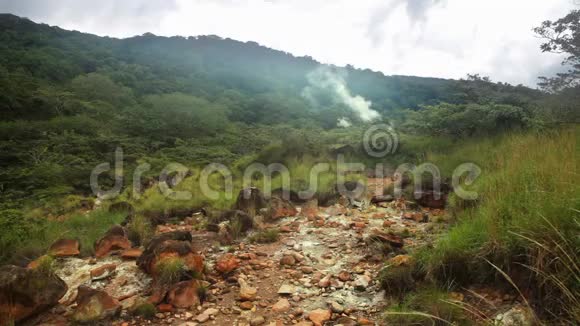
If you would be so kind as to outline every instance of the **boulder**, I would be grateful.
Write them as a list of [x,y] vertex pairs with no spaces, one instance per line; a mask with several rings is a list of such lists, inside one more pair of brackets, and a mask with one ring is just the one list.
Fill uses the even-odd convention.
[[273,220],[276,220],[284,217],[295,216],[298,212],[295,206],[288,200],[275,196],[270,199],[270,205],[269,203],[270,208],[269,210],[268,217]]
[[119,314],[121,310],[121,306],[118,301],[105,292],[81,285],[78,289],[78,294],[76,300],[77,306],[72,314],[72,318],[75,322],[82,323],[92,323],[111,318]]
[[218,259],[215,266],[216,271],[220,273],[221,274],[228,274],[230,273],[239,267],[240,263],[238,259],[233,255],[233,254],[229,253],[224,255],[219,258]]
[[116,250],[125,250],[131,248],[131,244],[128,238],[127,232],[122,226],[116,225],[107,231],[103,237],[95,242],[94,246],[95,256],[99,258],[103,257]]
[[238,196],[235,204],[234,209],[243,211],[252,217],[256,216],[261,208],[268,208],[268,203],[259,189],[255,187],[249,187],[241,190]]
[[48,309],[57,304],[60,299],[66,294],[68,288],[65,282],[57,276],[44,274],[37,271],[10,265],[0,267],[0,325],[8,324],[11,320],[17,322]]
[[191,243],[192,239],[191,233],[184,231],[174,231],[161,234],[154,237],[153,238],[146,247],[142,254],[137,260],[137,264],[141,269],[150,274],[155,274],[155,267],[157,262],[162,259],[176,257],[183,259],[187,267],[192,271],[203,272],[204,261],[202,256],[194,253]]
[[200,291],[200,287],[202,287],[201,281],[195,280],[188,281],[183,281],[176,284],[170,289],[167,295],[167,302],[177,308],[189,308],[202,304],[199,296]]
[[55,257],[63,257],[76,256],[80,254],[80,245],[78,240],[72,239],[59,239],[50,246],[48,250],[48,254]]

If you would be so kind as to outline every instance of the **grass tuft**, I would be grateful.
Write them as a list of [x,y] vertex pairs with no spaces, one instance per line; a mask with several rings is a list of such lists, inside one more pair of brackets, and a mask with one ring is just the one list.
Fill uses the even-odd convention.
[[156,263],[155,269],[158,279],[159,283],[166,286],[174,284],[180,281],[183,276],[187,273],[187,268],[183,260],[179,258],[172,258],[163,259]]
[[255,233],[251,235],[248,239],[251,243],[262,243],[260,244],[273,243],[279,240],[279,231],[276,229],[268,229],[266,230],[262,230]]

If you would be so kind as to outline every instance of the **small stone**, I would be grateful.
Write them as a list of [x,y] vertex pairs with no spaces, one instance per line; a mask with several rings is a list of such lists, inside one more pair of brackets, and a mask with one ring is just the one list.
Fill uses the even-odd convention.
[[347,282],[347,281],[351,280],[351,276],[349,272],[345,271],[341,271],[338,275],[338,279],[343,282]]
[[277,313],[284,313],[290,310],[290,304],[288,300],[286,299],[280,299],[277,303],[272,306],[272,311],[276,312]]
[[257,293],[257,289],[253,287],[249,286],[245,280],[239,277],[238,282],[240,285],[240,299],[243,301],[252,301],[256,299]]
[[335,301],[331,301],[329,304],[331,311],[335,313],[340,314],[344,312],[344,307]]
[[195,318],[195,322],[196,321],[200,323],[203,323],[209,320],[210,319],[210,315],[203,313],[199,315]]
[[312,274],[314,270],[313,267],[309,266],[305,266],[301,267],[301,269],[302,273],[307,274]]
[[326,321],[330,320],[331,315],[331,311],[326,309],[318,309],[311,311],[308,316],[308,319],[312,321],[313,322],[315,326],[323,326]]
[[282,257],[280,261],[280,265],[293,266],[296,264],[296,260],[294,256],[290,255],[286,255]]
[[360,275],[356,280],[354,285],[356,290],[363,291],[368,287],[370,282],[371,282],[371,278],[367,275]]
[[328,274],[318,282],[318,286],[322,288],[326,288],[330,286],[330,283],[332,275],[330,274]]
[[265,324],[266,322],[265,318],[262,316],[258,316],[251,319],[250,324],[252,326],[259,326]]
[[250,301],[244,301],[239,304],[239,305],[241,309],[246,310],[250,310],[254,308],[254,304]]
[[277,293],[281,295],[290,295],[294,293],[295,289],[292,285],[287,284],[283,284],[279,289]]

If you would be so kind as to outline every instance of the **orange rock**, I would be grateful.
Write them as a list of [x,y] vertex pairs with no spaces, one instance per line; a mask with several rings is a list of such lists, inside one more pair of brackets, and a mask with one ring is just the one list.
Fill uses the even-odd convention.
[[385,220],[383,223],[383,227],[389,227],[395,224],[396,224],[396,222],[388,220]]
[[366,223],[364,222],[353,222],[355,223],[351,223],[351,227],[357,229],[362,229],[366,227]]
[[159,304],[157,307],[157,311],[161,313],[172,312],[173,312],[174,309],[172,305],[170,304]]
[[270,219],[278,219],[284,217],[295,216],[298,212],[294,205],[290,201],[283,199],[279,197],[273,196],[270,200]]
[[257,255],[253,253],[241,253],[243,254],[239,254],[238,257],[239,258],[243,260],[253,260],[257,259]]
[[238,259],[232,254],[228,253],[219,258],[216,263],[215,267],[216,271],[217,271],[222,274],[226,274],[230,273],[239,267],[240,263]]
[[73,239],[59,239],[52,244],[48,250],[49,255],[57,257],[75,256],[80,254],[80,245],[78,241]]
[[167,251],[158,254],[157,258],[152,261],[152,265],[150,269],[153,275],[157,274],[156,268],[157,262],[166,259],[178,258],[182,260],[187,268],[191,271],[194,271],[198,273],[202,273],[204,269],[204,261],[203,256],[190,252]]
[[115,264],[106,264],[102,266],[101,266],[90,271],[90,274],[91,280],[98,280],[106,278],[111,275],[116,269],[117,265]]
[[104,236],[95,243],[95,256],[98,258],[104,257],[114,250],[118,250],[127,249],[131,248],[131,244],[127,237],[125,229],[120,226],[113,226]]
[[286,225],[284,225],[279,228],[279,229],[280,232],[284,233],[288,233],[293,232],[293,231],[290,226]]
[[330,320],[331,315],[331,311],[327,309],[318,309],[311,311],[308,316],[308,319],[312,321],[313,322],[315,326],[323,326],[326,321]]
[[314,222],[314,226],[317,227],[323,227],[325,223],[325,219],[322,217],[317,217],[317,218]]
[[343,282],[347,282],[347,281],[351,280],[351,274],[347,271],[341,271],[338,275],[338,279]]
[[387,243],[394,247],[398,248],[403,247],[404,243],[403,239],[401,237],[391,233],[386,233],[376,229],[373,229],[370,236],[369,235],[369,240],[374,241],[379,241],[385,243]]
[[189,281],[185,281],[177,283],[169,292],[167,296],[167,302],[174,306],[178,308],[189,308],[200,304],[200,299],[198,295],[201,284],[200,281],[194,280]]
[[132,248],[130,249],[124,250],[121,254],[121,256],[122,258],[132,260],[130,259],[135,259],[139,258],[142,254],[143,252],[141,249],[137,248]]
[[390,259],[390,263],[395,266],[407,266],[411,265],[413,261],[411,256],[407,255],[398,255]]
[[372,321],[363,317],[359,317],[361,318],[358,318],[357,323],[358,321],[358,325],[374,325],[376,324]]
[[151,295],[147,300],[149,303],[156,304],[160,303],[165,297],[167,293],[167,290],[161,287],[155,287]]

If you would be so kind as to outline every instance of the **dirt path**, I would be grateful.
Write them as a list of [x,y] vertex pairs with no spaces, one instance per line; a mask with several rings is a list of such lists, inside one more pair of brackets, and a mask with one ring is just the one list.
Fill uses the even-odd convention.
[[[381,316],[389,302],[380,287],[379,272],[387,260],[398,255],[404,255],[408,249],[433,239],[439,224],[434,222],[442,212],[425,210],[409,209],[401,200],[376,206],[369,205],[363,208],[349,208],[339,205],[302,212],[293,217],[282,218],[271,224],[260,224],[261,229],[274,229],[279,231],[279,241],[267,244],[251,244],[247,237],[231,247],[207,241],[203,232],[193,232],[194,238],[198,237],[201,251],[205,258],[210,282],[208,299],[202,306],[156,313],[155,318],[148,320],[133,316],[128,312],[133,303],[150,296],[150,278],[136,268],[133,262],[111,257],[96,262],[89,259],[67,258],[59,262],[58,273],[73,289],[82,283],[87,284],[86,270],[113,263],[119,266],[114,276],[95,282],[88,281],[91,287],[104,290],[114,297],[119,298],[124,308],[119,319],[113,321],[112,325],[253,325],[381,325]],[[58,307],[35,320],[32,324],[47,325],[64,325],[74,305]],[[226,256],[240,264],[226,276],[215,271],[216,260],[225,260]],[[249,300],[241,300],[240,282],[256,290],[256,295]],[[181,225],[165,225],[157,228],[159,233],[191,227],[182,223]]]

